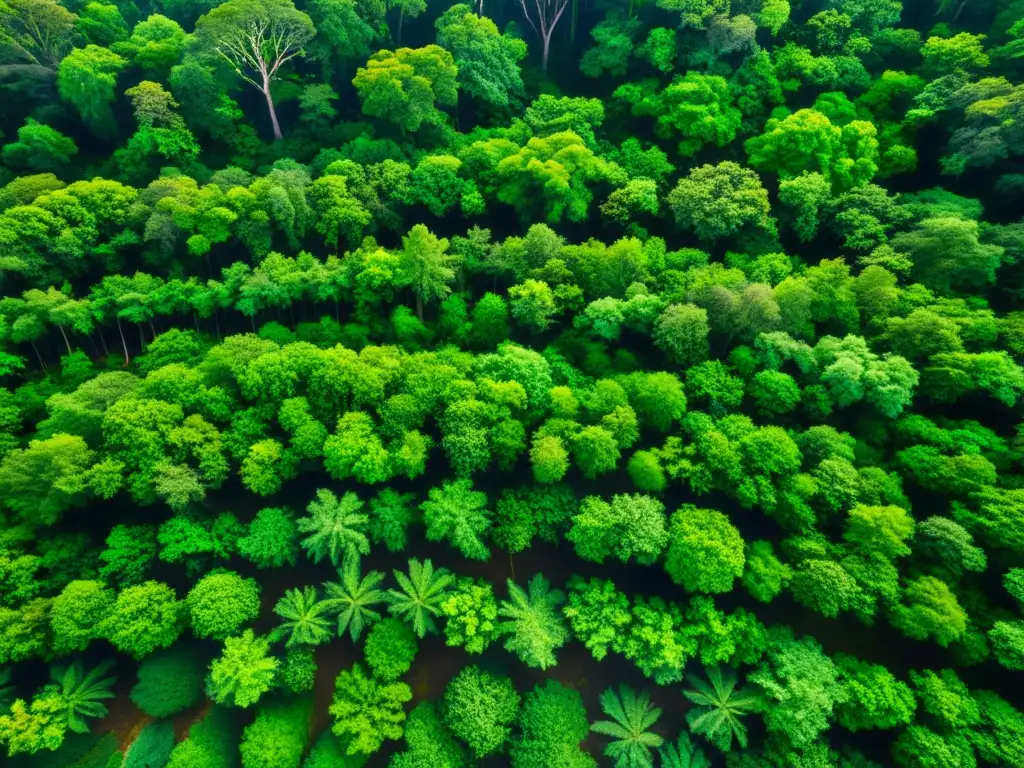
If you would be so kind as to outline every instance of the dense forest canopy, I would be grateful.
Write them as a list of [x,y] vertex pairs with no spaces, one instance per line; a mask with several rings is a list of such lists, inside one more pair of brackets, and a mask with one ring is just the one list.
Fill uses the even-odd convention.
[[1024,768],[1024,178],[1024,0],[471,0],[0,0],[0,752],[14,768],[460,768],[507,765],[516,768]]

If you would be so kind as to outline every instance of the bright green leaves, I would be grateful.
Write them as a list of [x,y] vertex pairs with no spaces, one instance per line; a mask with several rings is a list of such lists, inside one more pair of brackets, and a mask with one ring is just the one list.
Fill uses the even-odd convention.
[[418,648],[417,638],[408,625],[399,619],[389,618],[376,623],[369,633],[364,650],[367,663],[375,676],[386,682],[393,682],[410,670],[415,659]]
[[559,590],[550,588],[548,581],[540,574],[536,574],[529,582],[526,591],[508,579],[509,600],[501,603],[498,613],[502,620],[498,625],[499,632],[510,635],[505,642],[505,649],[517,655],[527,666],[545,669],[556,664],[554,652],[568,640],[569,636],[558,609],[565,600],[564,594]]
[[447,725],[456,736],[466,743],[477,760],[499,752],[511,734],[511,726],[518,713],[521,700],[511,680],[482,670],[475,666],[464,667],[449,683],[444,692],[444,718]]
[[107,49],[91,44],[83,48],[73,50],[60,64],[57,74],[57,87],[62,97],[77,109],[88,126],[97,134],[105,136],[112,134],[117,130],[111,104],[114,100],[117,74],[128,64],[126,60]]
[[633,495],[615,495],[609,503],[597,497],[587,497],[581,502],[579,511],[572,519],[572,526],[567,536],[581,558],[600,563],[611,556],[625,563],[635,557],[640,563],[651,564],[657,560],[669,539],[663,505],[654,498],[637,494]]
[[692,169],[688,175],[679,181],[666,200],[680,227],[694,230],[700,239],[713,240],[747,231],[775,233],[775,223],[771,217],[767,192],[763,187],[756,172],[729,161],[715,165],[704,165]]
[[221,656],[212,661],[207,689],[210,696],[215,702],[245,708],[254,704],[273,687],[276,672],[280,663],[278,659],[271,655],[269,639],[254,635],[253,630],[249,629],[239,636],[226,638]]
[[212,573],[197,582],[184,601],[193,632],[199,638],[223,639],[235,633],[243,626],[257,617],[259,610],[259,587],[253,579],[244,579],[235,573],[226,571]]
[[731,751],[733,739],[741,749],[747,746],[747,729],[742,718],[757,707],[760,699],[752,692],[738,687],[737,673],[731,669],[722,670],[718,667],[706,667],[705,672],[707,681],[696,675],[688,675],[687,680],[693,688],[682,693],[696,706],[687,713],[687,722],[692,732],[701,735],[724,753]]
[[312,562],[318,562],[327,557],[337,569],[350,562],[358,565],[360,557],[370,553],[369,541],[365,530],[369,519],[362,511],[364,504],[355,493],[347,492],[339,499],[331,490],[319,489],[315,500],[311,502],[307,509],[309,516],[298,519],[296,523],[299,532],[308,534],[301,542]]
[[515,36],[500,33],[495,23],[489,17],[477,14],[466,4],[453,5],[435,21],[438,44],[451,53],[458,71],[458,85],[464,91],[485,104],[499,108],[514,105],[522,98],[524,89],[518,62],[526,56],[527,47],[525,42]]
[[432,562],[428,559],[422,562],[411,558],[408,563],[409,571],[408,575],[395,571],[393,573],[399,585],[399,589],[390,589],[387,594],[388,609],[391,613],[400,617],[409,623],[418,637],[422,638],[428,633],[437,633],[437,627],[434,618],[442,613],[442,606],[454,578],[446,569],[434,570]]
[[630,105],[633,116],[655,118],[655,134],[664,139],[680,138],[678,149],[683,156],[690,156],[709,143],[722,148],[733,141],[740,127],[742,115],[733,105],[733,98],[726,79],[716,75],[707,75],[688,71],[683,77],[676,79],[660,91],[652,80],[622,85],[615,92],[615,97]]
[[723,514],[714,510],[698,508],[691,505],[684,505],[672,515],[669,527],[669,538],[665,567],[671,578],[690,592],[698,591],[715,593],[732,591],[734,579],[743,574],[745,560],[744,543],[738,531]]
[[[496,160],[492,159],[495,191],[498,200],[514,207],[522,219],[529,220],[540,214],[550,223],[557,223],[566,218],[571,221],[582,221],[587,218],[593,195],[593,187],[601,183],[617,185],[627,182],[625,172],[617,165],[601,158],[588,148],[581,137],[569,129],[541,137],[530,138],[522,147],[510,147]],[[483,150],[479,141],[468,148],[467,153],[476,154]]]
[[834,125],[826,115],[812,109],[802,109],[781,119],[771,118],[766,125],[764,133],[747,141],[746,147],[750,163],[755,169],[773,171],[782,179],[797,177],[804,173],[818,172],[831,181],[833,191],[838,192],[869,182],[878,171],[878,145],[875,126],[867,121],[856,120],[841,126]]
[[421,504],[427,537],[431,541],[447,540],[466,557],[485,561],[491,553],[484,539],[491,526],[491,517],[486,494],[473,490],[469,480],[458,480],[430,490],[428,500]]
[[75,141],[47,125],[28,119],[23,127],[18,130],[17,141],[4,145],[2,152],[4,164],[13,168],[22,168],[31,172],[40,173],[56,171],[67,165],[79,151]]
[[435,44],[418,49],[400,48],[395,51],[381,50],[371,56],[365,67],[358,70],[353,82],[363,105],[363,113],[392,122],[404,131],[417,131],[424,125],[443,125],[447,119],[437,106],[453,106],[457,100],[456,80],[458,69],[451,53]]
[[612,760],[616,768],[635,768],[654,765],[651,750],[660,747],[664,741],[661,736],[650,731],[660,717],[661,710],[651,704],[649,696],[644,690],[638,694],[626,686],[621,686],[617,694],[614,689],[607,689],[601,694],[600,701],[602,710],[611,720],[593,722],[591,730],[611,738],[611,742],[604,748],[604,754]]
[[355,664],[351,669],[343,670],[336,679],[334,696],[329,711],[334,719],[332,729],[335,734],[349,738],[347,754],[351,755],[364,754],[368,755],[379,750],[386,740],[396,740],[402,736],[402,725],[407,717],[402,706],[413,697],[409,686],[401,682],[383,683],[367,676],[360,664]]

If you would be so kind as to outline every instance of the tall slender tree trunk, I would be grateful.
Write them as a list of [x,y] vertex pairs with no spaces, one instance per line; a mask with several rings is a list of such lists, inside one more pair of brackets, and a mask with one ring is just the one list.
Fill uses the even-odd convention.
[[215,329],[218,342],[219,342],[221,338],[221,334],[219,322],[219,316],[216,307],[213,312],[215,323]]
[[143,327],[141,323],[137,323],[137,327],[139,332],[140,338],[140,353],[144,353],[146,348],[146,344],[144,335],[144,331]]
[[417,294],[416,297],[416,307],[418,319],[422,322],[423,320],[423,301],[421,295]]
[[149,319],[148,323],[151,331],[152,336],[155,340],[155,338],[157,334],[152,319]]
[[397,31],[396,42],[398,46],[401,46],[402,32],[403,23],[404,19],[404,5],[400,5],[400,11],[398,24]]
[[68,355],[72,355],[72,350],[70,346],[68,338],[62,324],[58,324],[58,327],[65,343],[67,349]]
[[254,317],[255,319],[255,315],[250,315],[250,319],[251,323],[252,331],[255,335],[256,331],[256,327]]
[[100,341],[105,357],[109,357],[110,353],[101,328],[97,328],[97,336],[99,337]]
[[[570,43],[574,45],[578,19],[578,12],[579,0],[572,0],[572,7],[570,29]],[[630,0],[629,11],[629,18],[632,18],[633,0]]]
[[548,71],[548,65],[550,42],[550,33],[543,36],[542,70],[545,77],[547,77]]
[[34,339],[30,339],[30,343],[36,355],[38,361],[43,371],[47,371],[48,369],[41,355]]
[[125,366],[128,366],[130,363],[130,359],[128,350],[122,326],[119,318],[116,318],[118,329],[124,352],[125,358]]
[[283,137],[277,117],[270,89],[270,83],[268,79],[264,78],[263,92],[265,97],[269,114],[271,121],[275,141],[280,141]]

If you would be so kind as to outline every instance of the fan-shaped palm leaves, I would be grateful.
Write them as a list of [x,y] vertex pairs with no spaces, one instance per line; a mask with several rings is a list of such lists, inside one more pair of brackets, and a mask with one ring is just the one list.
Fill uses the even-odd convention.
[[320,562],[326,555],[336,567],[348,560],[358,561],[359,556],[368,554],[370,550],[369,540],[365,531],[368,524],[368,516],[361,513],[363,502],[352,492],[345,493],[340,499],[329,490],[319,489],[316,498],[307,508],[308,516],[297,519],[296,524],[299,532],[311,534],[300,542],[313,562]]
[[618,695],[613,689],[606,689],[600,696],[602,711],[612,719],[591,724],[592,731],[611,737],[613,741],[605,747],[604,754],[612,759],[616,768],[649,768],[654,765],[651,750],[662,746],[663,737],[649,731],[661,715],[661,709],[652,706],[647,692],[636,693],[627,686],[620,686]]
[[380,613],[370,607],[385,601],[385,591],[376,588],[384,578],[384,573],[372,571],[362,578],[358,563],[350,559],[339,573],[339,582],[325,582],[326,599],[324,602],[329,610],[337,613],[337,632],[340,637],[347,629],[353,642],[357,642],[365,628],[380,619]]
[[329,601],[319,601],[316,587],[306,586],[300,589],[292,589],[287,591],[274,607],[274,612],[284,620],[278,630],[287,636],[286,646],[300,645],[313,646],[327,642],[333,637],[332,622],[327,615],[331,607]]
[[687,713],[687,721],[692,732],[700,735],[724,752],[729,752],[734,737],[741,748],[747,747],[747,732],[741,718],[756,706],[758,696],[736,689],[737,679],[736,673],[728,668],[724,673],[717,667],[705,668],[707,682],[694,675],[688,675],[687,679],[695,689],[683,691],[684,695],[697,706]]
[[676,744],[667,743],[658,751],[661,759],[661,768],[711,768],[711,763],[704,752],[693,744],[687,734],[683,732],[679,736]]
[[559,590],[552,590],[543,575],[537,573],[528,584],[527,592],[508,579],[508,585],[510,600],[500,603],[499,616],[507,619],[499,624],[499,632],[512,634],[505,642],[505,649],[517,654],[521,660],[529,666],[545,669],[556,664],[555,651],[570,638],[558,607],[564,602],[564,594]]
[[55,667],[51,669],[51,678],[55,683],[47,688],[60,695],[64,703],[67,726],[71,731],[84,734],[90,732],[86,718],[103,718],[109,710],[101,701],[115,697],[111,690],[116,678],[104,676],[114,667],[114,661],[107,660],[86,673],[81,662],[76,662],[66,667]]
[[408,622],[418,637],[423,638],[428,632],[433,633],[437,631],[433,617],[440,613],[440,605],[454,579],[452,575],[443,568],[435,572],[431,560],[427,559],[423,563],[411,558],[408,563],[409,575],[394,570],[394,575],[399,584],[400,590],[389,589],[387,598],[390,612]]

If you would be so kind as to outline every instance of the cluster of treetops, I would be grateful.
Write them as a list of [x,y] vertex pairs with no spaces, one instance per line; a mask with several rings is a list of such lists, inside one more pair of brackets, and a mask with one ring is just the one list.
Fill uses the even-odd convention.
[[[14,766],[77,768],[451,768],[492,763],[524,768],[708,768],[1024,767],[1024,715],[1007,698],[1024,666],[1024,312],[1013,310],[1024,288],[1024,112],[1024,2],[856,0],[481,0],[449,7],[440,0],[0,0],[0,665],[0,742]],[[905,670],[835,651],[773,619],[781,608],[859,626],[941,664]],[[556,584],[537,572],[503,584],[468,575],[473,561],[503,560],[536,544],[574,555],[581,575]],[[574,647],[598,661],[612,656],[634,666],[643,687],[611,685],[590,708],[554,667]],[[435,701],[412,694],[416,651],[433,634],[465,660]],[[317,666],[332,644],[354,646],[359,660],[338,673],[328,714],[313,708]],[[114,689],[147,723],[128,738],[103,732]],[[670,590],[637,595],[623,585],[637,571],[663,574]],[[683,732],[666,732],[658,705],[687,712]],[[515,668],[544,670],[546,682],[525,687]],[[402,568],[372,569],[381,556],[399,557]]]

